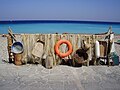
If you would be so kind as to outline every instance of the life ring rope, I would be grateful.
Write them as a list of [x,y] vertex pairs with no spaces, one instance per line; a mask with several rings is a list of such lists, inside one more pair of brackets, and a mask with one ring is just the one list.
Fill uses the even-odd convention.
[[[72,45],[70,42],[71,41],[65,40],[59,40],[55,45],[55,50],[56,54],[62,58],[63,58],[71,54],[73,50]],[[64,43],[65,45],[66,43],[68,47],[68,51],[65,53],[61,53],[59,50],[60,45]]]

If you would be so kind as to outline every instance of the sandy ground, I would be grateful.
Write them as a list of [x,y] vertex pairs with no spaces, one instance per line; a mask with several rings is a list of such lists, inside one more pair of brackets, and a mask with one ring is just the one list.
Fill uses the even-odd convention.
[[[91,66],[87,67],[85,66],[77,68],[68,66],[62,65],[57,66],[52,69],[47,69],[40,65],[35,65],[29,64],[21,66],[16,66],[13,64],[6,63],[1,60],[5,60],[8,61],[8,56],[7,49],[6,44],[7,46],[7,39],[0,36],[0,77],[0,90],[120,90],[120,65],[118,66],[109,66],[111,67],[103,66]],[[115,43],[117,53],[120,55],[120,45],[116,44]],[[119,39],[120,39],[118,35],[114,38]]]
[[105,66],[92,66],[88,67],[84,66],[79,68],[70,67],[68,66],[64,66],[60,65],[55,67],[52,69],[47,69],[40,65],[25,65],[21,67],[22,66],[16,66],[12,64],[1,64],[0,67],[0,90],[120,90],[120,66],[114,66],[109,67]]

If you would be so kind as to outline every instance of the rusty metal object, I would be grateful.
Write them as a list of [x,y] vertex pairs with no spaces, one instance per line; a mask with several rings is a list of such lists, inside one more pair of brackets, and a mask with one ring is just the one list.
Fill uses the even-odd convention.
[[15,54],[14,52],[14,64],[17,65],[22,65],[22,54],[21,53],[19,54]]

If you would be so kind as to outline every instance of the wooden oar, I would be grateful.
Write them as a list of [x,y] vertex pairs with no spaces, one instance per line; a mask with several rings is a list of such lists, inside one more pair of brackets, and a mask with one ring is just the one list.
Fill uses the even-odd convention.
[[15,41],[16,42],[17,41],[14,35],[13,34],[13,33],[10,27],[9,26],[8,31],[10,35]]

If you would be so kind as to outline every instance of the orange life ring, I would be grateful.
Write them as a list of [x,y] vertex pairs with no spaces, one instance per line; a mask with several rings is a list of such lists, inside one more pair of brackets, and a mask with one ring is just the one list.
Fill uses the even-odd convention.
[[[60,40],[56,43],[55,48],[55,50],[56,54],[60,56],[62,58],[63,58],[71,54],[73,50],[72,48],[72,44],[67,40]],[[59,50],[59,46],[64,43],[67,44],[68,47],[68,51],[65,53],[61,53]]]

